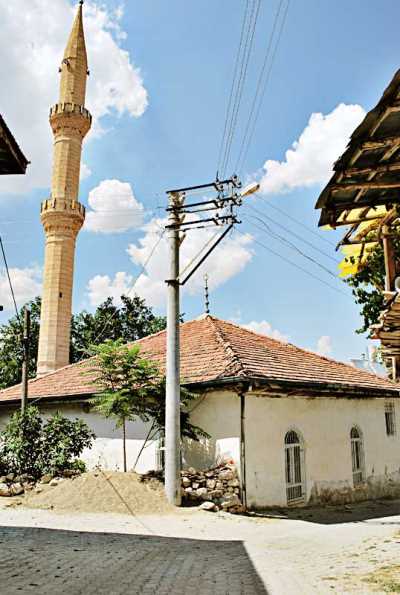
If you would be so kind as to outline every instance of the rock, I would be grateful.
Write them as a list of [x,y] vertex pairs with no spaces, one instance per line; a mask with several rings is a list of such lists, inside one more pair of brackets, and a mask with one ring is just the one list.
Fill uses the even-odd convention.
[[0,483],[0,498],[1,496],[8,497],[6,496],[11,496],[11,492],[9,486],[5,483]]
[[11,473],[6,476],[6,480],[10,482],[14,481],[15,475],[14,473]]
[[196,490],[199,488],[200,488],[200,484],[198,482],[194,482],[192,485],[193,489]]
[[62,480],[63,479],[58,477],[50,480],[49,485],[53,487],[57,486]]
[[190,467],[187,471],[188,474],[191,475],[196,475],[196,470],[192,467]]
[[34,488],[35,493],[39,493],[43,492],[43,488],[38,485]]
[[50,474],[47,474],[43,475],[39,483],[46,484],[50,483],[53,478],[54,477]]
[[196,490],[196,494],[200,497],[206,499],[205,496],[207,496],[208,492],[206,488],[205,487],[201,487]]
[[66,469],[62,471],[62,476],[68,478],[73,477],[79,474],[79,471],[74,469]]
[[240,500],[236,494],[232,494],[231,493],[227,494],[224,494],[224,498],[221,505],[223,509],[229,509],[238,506],[242,506],[242,504]]
[[0,476],[0,483],[6,483],[7,481],[7,477],[5,476]]
[[222,498],[223,494],[224,493],[220,490],[213,490],[209,492],[209,495],[210,499],[218,499]]
[[216,485],[215,488],[219,490],[222,490],[223,488],[223,483],[220,481],[216,481]]
[[235,488],[240,486],[240,484],[239,480],[235,478],[235,479],[228,481],[228,486]]
[[183,487],[187,487],[191,485],[191,482],[189,478],[187,477],[183,477],[182,479],[182,483]]
[[218,509],[218,508],[213,502],[209,501],[204,501],[199,507],[199,509],[212,512],[216,512]]
[[219,479],[225,481],[233,480],[234,479],[234,475],[233,471],[229,470],[224,470],[219,473]]
[[208,479],[206,482],[207,489],[208,488],[212,490],[216,487],[216,480],[212,479]]
[[190,486],[185,488],[185,493],[189,494],[193,492],[193,488]]
[[10,488],[10,494],[14,496],[22,494],[24,491],[24,489],[20,482],[19,484],[17,481],[17,483],[13,483]]

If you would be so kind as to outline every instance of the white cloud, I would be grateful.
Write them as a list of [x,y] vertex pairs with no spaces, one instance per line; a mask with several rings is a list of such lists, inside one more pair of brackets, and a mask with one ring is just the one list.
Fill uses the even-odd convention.
[[[166,235],[160,240],[156,249],[150,257],[160,233],[167,221],[163,219],[154,219],[144,227],[145,235],[135,244],[130,244],[127,251],[133,263],[144,268],[144,272],[139,277],[132,292],[136,293],[145,299],[150,306],[164,306],[166,297],[165,280],[168,276],[168,248]],[[226,237],[183,288],[184,292],[194,295],[202,292],[204,285],[203,275],[207,272],[209,276],[209,288],[213,290],[241,272],[252,258],[253,253],[251,249],[252,237],[248,234],[244,235]],[[134,277],[124,272],[118,272],[112,280],[109,276],[98,275],[89,281],[88,290],[90,303],[95,306],[110,295],[117,297],[131,286]],[[181,246],[181,272],[199,251],[214,235],[215,230],[204,229],[189,231]]]
[[[38,266],[22,269],[16,268],[10,268],[9,272],[15,295],[17,306],[19,309],[28,301],[41,294],[42,288],[42,271]],[[14,307],[8,281],[5,270],[0,270],[0,304],[7,310],[12,310]]]
[[90,191],[88,199],[88,203],[92,210],[87,211],[84,229],[95,232],[106,233],[121,233],[133,228],[139,227],[143,221],[143,205],[137,201],[134,195],[130,184],[119,181],[120,180],[104,180],[95,188]]
[[317,344],[317,352],[321,355],[327,355],[331,353],[332,351],[332,346],[331,337],[329,336],[322,336],[318,339]]
[[[52,136],[48,120],[49,107],[57,102],[59,79],[58,68],[61,61],[76,9],[76,3],[71,4],[68,0],[0,0],[0,10],[2,17],[0,43],[0,79],[6,91],[2,95],[2,114],[28,159],[32,161],[25,176],[3,176],[0,182],[0,193],[7,192],[18,193],[49,186],[51,178]],[[147,105],[147,94],[139,71],[132,62],[129,53],[121,48],[120,43],[126,36],[121,27],[122,10],[112,11],[106,8],[102,2],[92,0],[84,3],[86,37],[90,72],[86,105],[94,116],[94,126],[87,138],[93,138],[102,132],[101,118],[110,114],[122,115],[126,113],[133,117],[141,117]],[[86,166],[82,172],[84,176],[90,172]]]
[[243,327],[253,331],[257,333],[262,334],[287,343],[289,340],[289,336],[280,332],[279,330],[273,329],[271,324],[265,320],[260,321],[253,321],[246,324],[242,324]]
[[341,103],[333,111],[326,115],[319,113],[313,113],[310,118],[308,124],[297,141],[293,143],[292,148],[286,151],[285,160],[281,162],[274,160],[267,160],[263,167],[264,173],[260,181],[262,193],[280,193],[287,192],[300,187],[306,187],[327,182],[332,172],[333,164],[343,152],[355,127],[359,124],[365,115],[364,109],[359,105],[348,105]]

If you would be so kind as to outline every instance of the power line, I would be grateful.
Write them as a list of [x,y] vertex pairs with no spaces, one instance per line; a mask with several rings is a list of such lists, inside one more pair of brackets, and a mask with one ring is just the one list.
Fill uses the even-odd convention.
[[224,126],[223,133],[220,145],[217,170],[221,170],[222,162],[221,162],[226,140],[226,136],[228,128],[228,122],[230,114],[236,79],[238,71],[240,57],[242,49],[244,36],[245,26],[247,21],[247,17],[249,8],[249,0],[246,0],[246,6],[243,18],[241,30],[240,41],[237,52],[232,82],[230,92],[226,114]]
[[11,294],[16,314],[16,318],[21,326],[21,322],[17,305],[14,291],[9,272],[9,269],[3,244],[1,237],[0,238],[0,245],[2,254],[7,276]]
[[236,170],[238,170],[239,164],[243,155],[248,135],[252,121],[260,95],[265,72],[270,56],[277,27],[284,0],[280,0],[275,16],[271,32],[265,53],[264,59],[258,79],[257,85],[246,126],[241,146],[240,145],[239,155],[236,164]]
[[255,193],[254,196],[263,200],[267,206],[273,209],[286,217],[298,225],[302,227],[311,233],[318,238],[331,246],[336,248],[336,244],[325,238],[321,236],[311,228],[306,225],[287,213],[283,210],[269,202],[266,197],[263,196],[259,193]]
[[254,39],[254,35],[259,13],[261,0],[254,0],[252,7],[248,24],[247,31],[241,63],[239,77],[236,89],[235,97],[229,125],[224,155],[221,168],[223,178],[229,163],[231,150],[233,141],[243,94],[243,91],[246,79],[250,57],[252,51]]
[[287,227],[277,221],[276,221],[264,213],[260,211],[252,205],[247,204],[246,206],[250,209],[255,212],[261,217],[266,219],[275,225],[281,228],[285,231],[304,243],[327,258],[328,258],[337,264],[341,261],[335,258],[322,250],[317,246],[311,242],[305,239],[291,230]]
[[[302,256],[304,258],[308,260],[320,268],[325,272],[337,280],[337,275],[313,258],[302,251],[294,244],[282,236],[273,231],[267,224],[258,218],[257,218],[265,226],[272,236],[285,245]],[[264,233],[267,233],[260,226],[250,221],[247,222],[252,225]]]
[[266,70],[271,54],[279,20],[284,2],[284,0],[280,0],[275,16],[271,33],[267,46],[261,70],[259,76],[256,89],[242,142],[240,148],[235,170],[238,171],[242,168],[243,163],[240,161],[244,160],[247,154],[249,146],[251,142],[265,93],[266,87],[271,73],[274,60],[281,37],[289,6],[290,0],[288,1],[282,21],[281,27],[275,47],[272,54],[272,59],[266,76],[264,80]]
[[[348,294],[335,287],[326,281],[315,275],[306,269],[275,251],[258,240],[254,238],[253,239],[254,242],[262,247],[267,251],[294,267],[303,272],[314,279],[327,286],[331,289],[349,298]],[[236,230],[243,235],[245,234],[236,228]]]

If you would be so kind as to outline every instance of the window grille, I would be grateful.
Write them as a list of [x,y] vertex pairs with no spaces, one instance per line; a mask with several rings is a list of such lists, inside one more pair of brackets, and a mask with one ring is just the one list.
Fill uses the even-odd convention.
[[164,436],[160,436],[158,440],[158,445],[156,454],[157,456],[157,470],[160,471],[164,471],[165,467],[165,438]]
[[362,437],[359,428],[353,427],[350,434],[351,440],[352,465],[353,481],[354,486],[358,485],[364,481],[364,455]]
[[396,434],[395,406],[393,402],[387,401],[385,404],[385,413],[386,433],[388,436],[392,436]]
[[303,477],[304,475],[302,461],[302,450],[300,440],[297,433],[293,430],[288,432],[285,437],[285,467],[287,500],[288,504],[304,501],[304,484]]

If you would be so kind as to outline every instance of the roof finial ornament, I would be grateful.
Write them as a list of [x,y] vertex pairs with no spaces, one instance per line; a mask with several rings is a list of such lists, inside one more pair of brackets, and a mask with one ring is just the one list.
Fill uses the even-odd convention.
[[79,0],[79,4],[82,6],[84,4],[84,0]]
[[209,315],[210,314],[210,310],[209,308],[210,304],[209,299],[209,292],[208,281],[209,277],[207,273],[204,275],[205,287],[205,314]]

